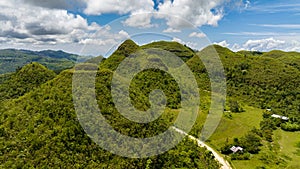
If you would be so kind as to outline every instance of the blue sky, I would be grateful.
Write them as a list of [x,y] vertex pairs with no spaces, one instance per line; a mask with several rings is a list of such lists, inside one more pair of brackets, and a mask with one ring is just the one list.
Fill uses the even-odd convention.
[[300,2],[296,0],[212,0],[208,1],[204,0],[135,0],[127,1],[109,0],[48,0],[43,1],[35,0],[1,0],[0,5],[0,38],[1,48],[18,48],[36,50],[52,49],[87,55],[107,55],[124,40],[128,38],[134,39],[140,45],[158,40],[178,41],[198,50],[210,44],[215,43],[229,48],[235,51],[242,50],[251,50],[268,51],[276,49],[288,51],[300,51]]

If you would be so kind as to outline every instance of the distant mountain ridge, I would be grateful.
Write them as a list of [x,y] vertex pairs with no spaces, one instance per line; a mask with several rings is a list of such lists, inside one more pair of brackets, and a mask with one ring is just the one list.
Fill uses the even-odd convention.
[[56,51],[52,50],[35,51],[19,49],[4,49],[0,50],[0,74],[3,74],[13,72],[17,69],[23,66],[32,62],[37,62],[58,73],[59,72],[64,69],[73,67],[74,66],[76,61],[79,60],[84,60],[85,57],[82,57],[78,55],[65,52],[61,50]]

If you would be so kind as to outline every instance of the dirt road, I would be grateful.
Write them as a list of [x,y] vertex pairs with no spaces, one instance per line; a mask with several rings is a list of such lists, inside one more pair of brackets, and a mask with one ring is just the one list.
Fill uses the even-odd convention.
[[200,147],[205,147],[207,150],[211,151],[217,161],[222,165],[221,169],[232,169],[232,168],[228,162],[213,149],[202,141],[198,139],[193,136],[192,136],[185,132],[173,126],[172,128],[176,131],[184,135],[187,135],[190,139],[195,140]]

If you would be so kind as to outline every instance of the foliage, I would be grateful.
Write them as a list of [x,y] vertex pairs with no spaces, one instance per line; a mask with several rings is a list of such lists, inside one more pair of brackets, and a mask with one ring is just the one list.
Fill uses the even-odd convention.
[[0,100],[10,99],[19,97],[30,91],[35,90],[33,89],[37,88],[44,83],[54,78],[56,75],[54,72],[48,69],[42,65],[34,62],[27,65],[20,69],[15,73],[9,75],[9,79],[8,77],[1,85],[0,83]]
[[[272,166],[265,161],[267,157],[280,166],[286,166],[285,161],[275,156],[273,151],[269,152],[262,151],[264,144],[273,144],[274,140],[273,132],[278,126],[299,125],[299,86],[300,82],[298,64],[299,59],[297,53],[288,53],[275,51],[271,52],[233,52],[228,49],[216,45],[208,47],[197,53],[187,47],[176,42],[156,42],[140,47],[130,40],[126,40],[108,59],[97,58],[91,59],[78,67],[86,71],[97,70],[95,85],[97,101],[103,115],[115,130],[125,135],[140,138],[150,137],[161,133],[171,126],[176,118],[180,107],[180,97],[178,85],[172,76],[160,70],[151,69],[138,73],[131,82],[129,90],[130,101],[138,110],[148,110],[151,105],[149,99],[150,92],[155,89],[161,89],[167,97],[167,107],[159,118],[147,124],[132,122],[121,115],[115,107],[111,93],[111,81],[114,71],[125,58],[142,49],[157,48],[169,51],[180,57],[189,67],[196,77],[201,94],[205,96],[201,105],[204,109],[198,115],[202,117],[197,120],[193,134],[198,136],[208,112],[210,93],[210,81],[207,69],[201,61],[204,57],[209,57],[213,47],[219,55],[224,66],[227,82],[227,90],[230,102],[229,103],[232,112],[246,111],[240,114],[232,113],[229,119],[222,119],[221,124],[234,121],[237,116],[245,116],[245,120],[250,119],[247,110],[243,103],[262,108],[270,108],[277,114],[288,116],[291,120],[287,123],[270,118],[270,114],[264,113],[263,120],[260,125],[260,129],[247,130],[243,128],[245,132],[232,141],[228,141],[221,151],[225,154],[231,154],[227,149],[234,145],[244,147],[244,152],[230,155],[232,159],[251,159],[253,154],[259,153],[260,159],[268,166]],[[98,147],[88,136],[81,127],[77,118],[73,104],[72,89],[72,82],[73,70],[66,70],[57,75],[37,63],[33,63],[21,68],[15,73],[0,76],[0,96],[8,100],[0,102],[0,168],[117,168],[219,168],[219,164],[205,148],[198,147],[192,140],[185,139],[173,149],[161,155],[143,159],[131,159],[118,156]],[[14,51],[16,53],[6,56],[21,56],[26,59],[34,58],[41,61],[30,52]],[[65,56],[61,57],[50,52],[52,58],[66,60],[70,59],[73,64],[72,57]],[[239,130],[241,126],[231,129],[230,123],[224,130]],[[213,76],[222,78],[221,73],[213,70]],[[6,67],[15,60],[11,60],[0,67]],[[65,67],[65,62],[58,62]],[[285,59],[283,55],[293,59]],[[213,66],[215,61],[211,61]]]
[[239,105],[238,101],[236,101],[230,100],[229,103],[230,111],[235,113],[239,113],[244,112],[244,110],[240,104]]
[[216,46],[215,47],[221,59],[226,73],[227,83],[227,90],[228,96],[236,98],[240,101],[263,109],[272,108],[273,113],[286,116],[293,120],[294,123],[298,124],[300,123],[299,116],[299,107],[300,89],[298,84],[300,84],[300,73],[298,67],[300,59],[300,54],[295,52],[290,52],[274,51],[257,54],[252,54],[248,53],[244,55],[245,52],[238,52],[236,53],[222,47]]
[[39,51],[20,50],[12,49],[2,49],[4,50],[0,50],[0,74],[4,74],[6,73],[13,72],[21,67],[22,67],[32,62],[37,62],[41,64],[58,73],[63,70],[74,66],[76,61],[81,60],[79,61],[84,61],[86,57],[79,56],[74,54],[70,54],[62,51],[51,51],[53,50]]
[[[28,90],[27,94],[16,99],[1,102],[0,111],[0,168],[48,168],[133,168],[220,168],[219,164],[213,157],[211,153],[204,148],[200,147],[193,141],[185,139],[172,149],[164,154],[145,159],[136,159],[124,158],[113,154],[97,146],[88,136],[81,127],[77,118],[72,100],[72,82],[73,70],[67,70],[62,72],[52,80],[34,81],[28,84],[24,84],[24,87],[42,82],[39,86]],[[165,91],[168,101],[168,107],[160,118],[148,124],[135,123],[123,117],[116,109],[112,101],[110,89],[112,75],[112,71],[116,65],[115,61],[120,61],[126,57],[127,52],[120,52],[116,51],[112,58],[104,60],[100,65],[96,78],[96,95],[99,107],[109,123],[119,132],[125,135],[140,138],[150,137],[158,134],[166,130],[172,124],[178,113],[168,108],[179,107],[178,100],[178,87],[173,78],[161,71],[153,70],[142,72],[135,77],[130,87],[132,103],[140,110],[144,110],[149,107],[148,96],[149,91],[157,87]],[[37,72],[37,78],[41,78],[38,74],[43,72],[39,69],[33,71],[23,71],[24,67],[18,71],[25,77],[33,76],[30,72]],[[78,66],[87,72],[94,69],[94,65],[90,62]],[[38,66],[27,65],[30,69],[35,70]],[[167,84],[172,84],[167,88]]]
[[160,42],[155,42],[145,45],[140,48],[145,49],[157,48],[165,50],[170,52],[173,53],[179,57],[184,61],[188,61],[190,59],[195,56],[195,52],[191,49],[186,46],[183,45],[177,42],[173,42],[159,41]]
[[281,129],[282,129],[286,131],[299,131],[300,129],[300,125],[293,123],[288,122],[286,123],[282,123],[281,125]]

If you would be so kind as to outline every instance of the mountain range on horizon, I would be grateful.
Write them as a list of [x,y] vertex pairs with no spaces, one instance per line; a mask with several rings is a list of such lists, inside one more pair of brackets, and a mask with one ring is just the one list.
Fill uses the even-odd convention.
[[70,68],[74,66],[76,62],[81,62],[91,57],[87,56],[81,56],[74,54],[68,53],[61,50],[53,51],[55,50],[49,50],[35,51],[20,49],[1,49],[0,52],[0,74],[8,73],[13,72],[17,69],[22,67],[23,66],[32,62],[37,62],[42,64],[50,69],[55,71],[58,72],[67,68]]

